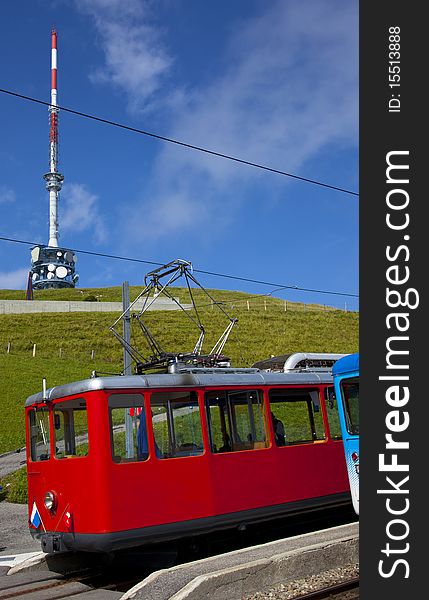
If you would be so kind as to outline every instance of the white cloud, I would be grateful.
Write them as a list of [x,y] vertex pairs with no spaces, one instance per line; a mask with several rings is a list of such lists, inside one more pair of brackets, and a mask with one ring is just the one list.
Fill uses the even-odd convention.
[[101,244],[106,238],[106,231],[104,221],[98,207],[98,196],[90,192],[85,185],[76,183],[69,183],[63,186],[60,208],[60,227],[66,231],[71,231],[80,232],[89,230],[95,241]]
[[[357,31],[358,9],[356,4],[332,0],[278,0],[260,5],[264,12],[255,16],[245,16],[230,29],[230,38],[219,53],[224,69],[203,86],[188,81],[185,94],[182,86],[172,91],[168,83],[173,58],[164,41],[164,33],[156,22],[152,3],[141,0],[75,0],[78,7],[93,18],[105,53],[105,65],[92,77],[127,91],[133,109],[169,109],[170,137],[285,171],[306,176],[303,165],[331,144],[357,146]],[[248,193],[264,174],[260,171],[219,158],[166,144],[159,155],[152,173],[151,182],[123,215],[124,239],[151,240],[191,231],[215,239],[216,233],[209,232],[226,226],[236,218]],[[268,194],[277,188],[280,180],[272,176],[265,188]],[[144,216],[137,223],[136,214]]]
[[14,271],[6,272],[0,272],[0,289],[25,289],[27,284],[29,268],[22,268]]
[[74,0],[80,10],[93,18],[105,56],[105,66],[92,72],[91,77],[92,81],[96,82],[111,83],[128,93],[130,108],[134,110],[148,108],[152,97],[159,89],[172,63],[172,59],[161,41],[161,29],[150,22],[151,14],[149,3],[142,0]]
[[[223,73],[206,86],[194,90],[186,105],[176,111],[170,137],[289,172],[306,175],[301,169],[304,163],[330,144],[357,145],[357,9],[353,4],[316,0],[305,2],[286,2],[282,0],[268,5],[264,14],[244,21],[240,29],[236,29],[225,52]],[[133,231],[133,235],[155,239],[179,229],[202,229],[207,224],[214,230],[232,221],[248,191],[263,174],[258,170],[189,150],[165,145],[160,155],[154,172],[152,189],[146,192],[133,208],[135,212],[145,213],[145,219]],[[280,182],[271,177],[271,185],[276,186]]]
[[6,186],[2,185],[0,185],[0,204],[3,204],[15,202],[16,198],[15,192],[11,189]]

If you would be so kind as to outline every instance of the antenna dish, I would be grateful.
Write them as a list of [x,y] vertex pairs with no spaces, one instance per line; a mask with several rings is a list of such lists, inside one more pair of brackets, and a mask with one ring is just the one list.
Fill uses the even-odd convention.
[[68,272],[67,268],[63,266],[60,266],[56,268],[56,276],[61,279],[66,277],[68,273]]
[[33,263],[38,261],[39,259],[40,253],[40,249],[37,245],[37,247],[33,248],[31,252],[31,258]]

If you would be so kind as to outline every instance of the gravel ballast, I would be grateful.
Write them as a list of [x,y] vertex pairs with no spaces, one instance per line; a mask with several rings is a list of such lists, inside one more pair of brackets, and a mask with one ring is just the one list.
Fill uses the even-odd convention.
[[[300,579],[284,584],[280,584],[270,589],[249,595],[243,596],[242,600],[291,600],[305,593],[316,591],[327,586],[341,583],[348,580],[359,576],[359,567],[357,564],[344,567],[336,568],[304,579]],[[350,598],[357,598],[355,590],[350,593]],[[345,592],[341,597],[346,599]]]

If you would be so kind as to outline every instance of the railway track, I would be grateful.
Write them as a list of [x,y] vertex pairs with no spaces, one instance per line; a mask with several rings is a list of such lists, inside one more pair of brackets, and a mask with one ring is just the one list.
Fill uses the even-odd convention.
[[[251,547],[281,537],[288,537],[338,524],[347,519],[348,511],[344,511],[341,519],[338,514],[308,515],[306,520],[296,519],[293,524],[288,520],[279,520],[272,524],[267,522],[264,527],[250,527],[239,534],[235,531],[218,532],[212,535],[184,540],[173,550],[172,543],[156,545],[131,551],[122,551],[110,560],[92,561],[86,554],[81,562],[77,561],[63,570],[52,560],[49,566],[52,570],[28,572],[0,578],[0,600],[12,599],[17,600],[52,600],[71,597],[81,600],[91,591],[91,600],[112,600],[119,599],[123,593],[148,576],[151,572],[245,547]],[[308,596],[308,598],[326,598],[330,596]]]
[[342,599],[347,600],[353,600],[359,598],[359,578],[357,577],[340,583],[330,585],[320,589],[293,597],[289,600],[323,600],[327,599],[338,600]]
[[85,597],[89,591],[93,600],[115,600],[121,597],[122,593],[115,590],[113,585],[108,585],[95,589],[92,584],[88,584],[89,577],[87,576],[68,578],[60,574],[42,570],[34,572],[19,574],[10,577],[6,576],[0,578],[0,600],[12,599],[17,600],[53,600],[72,597],[78,600]]
[[[93,580],[94,575],[71,578],[66,578],[61,575],[47,571],[38,571],[17,576],[0,578],[0,600],[58,600],[71,597],[77,600],[88,598],[87,593],[91,592],[90,596],[91,600],[119,600],[124,593],[114,589],[116,584],[107,584],[103,587],[94,588],[92,584],[88,584],[88,580]],[[327,599],[338,600],[351,600],[359,598],[359,578],[354,578],[341,583],[328,586],[324,588],[301,595],[295,596],[290,600],[323,600]]]

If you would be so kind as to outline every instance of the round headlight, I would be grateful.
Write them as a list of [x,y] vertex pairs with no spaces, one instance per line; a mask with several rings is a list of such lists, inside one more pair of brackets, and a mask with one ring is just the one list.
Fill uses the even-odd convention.
[[46,509],[52,512],[55,510],[56,506],[56,496],[54,492],[50,491],[49,491],[45,493],[44,502]]

